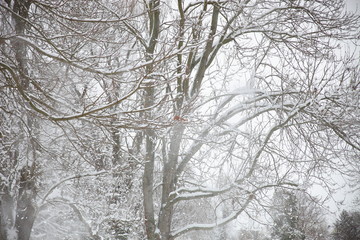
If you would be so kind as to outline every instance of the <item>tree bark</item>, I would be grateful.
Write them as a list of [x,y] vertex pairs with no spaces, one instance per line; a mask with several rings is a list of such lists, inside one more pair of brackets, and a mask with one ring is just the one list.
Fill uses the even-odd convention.
[[35,207],[33,201],[35,198],[36,191],[34,179],[29,168],[25,167],[21,170],[21,174],[19,186],[19,197],[17,201],[16,215],[16,219],[15,224],[18,234],[18,240],[26,240],[30,239],[31,232],[35,218]]
[[[156,230],[156,226],[154,214],[154,201],[153,197],[154,179],[155,147],[155,141],[156,135],[154,129],[149,128],[144,130],[145,138],[145,162],[143,178],[143,201],[146,233],[149,240],[155,240],[160,238]],[[160,0],[151,0],[148,7],[148,14],[150,27],[149,30],[150,39],[149,44],[146,49],[146,61],[152,61],[159,34],[160,18],[160,9],[159,11]],[[144,107],[148,108],[154,105],[155,99],[155,87],[150,83],[145,87],[144,96]],[[151,64],[146,67],[146,73],[149,74],[154,71],[154,66]],[[145,113],[146,120],[150,120],[152,117],[151,111]]]
[[[31,148],[32,155],[28,156],[33,159],[27,159],[29,163],[17,170],[16,174],[12,176],[9,171],[4,173],[8,175],[9,183],[1,184],[0,212],[1,216],[0,221],[0,239],[5,240],[9,239],[26,240],[30,239],[31,232],[35,218],[35,199],[36,195],[35,176],[36,156],[35,151],[35,144],[30,144],[29,148]],[[29,90],[29,80],[26,56],[27,52],[26,43],[14,39],[11,43],[13,48],[17,65],[18,76],[20,80],[16,88],[23,92]],[[13,11],[12,16],[16,36],[21,36],[25,34],[26,26],[26,21],[32,1],[28,0],[16,0],[14,1],[6,1],[8,5]],[[20,154],[16,149],[16,154],[11,153],[12,149],[8,148],[8,155],[10,163],[4,167],[11,168],[15,167],[20,160]],[[35,120],[24,112],[23,116],[26,127],[31,135],[33,129],[36,128],[35,124]],[[9,140],[15,142],[22,142],[22,136],[17,132],[12,132]],[[10,185],[11,181],[16,183],[15,187]],[[29,142],[33,143],[32,138]],[[16,143],[19,144],[26,144],[24,143]]]
[[172,136],[171,136],[169,152],[167,159],[164,163],[163,174],[162,187],[162,191],[161,210],[159,216],[159,229],[161,233],[161,239],[170,239],[171,226],[173,213],[173,204],[171,203],[170,194],[171,192],[175,191],[177,180],[177,176],[176,172],[181,143],[185,127],[183,123],[178,123],[174,128]]

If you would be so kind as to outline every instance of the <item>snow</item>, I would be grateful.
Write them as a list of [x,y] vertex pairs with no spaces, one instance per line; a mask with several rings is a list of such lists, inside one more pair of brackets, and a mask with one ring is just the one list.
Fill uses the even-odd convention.
[[66,178],[61,180],[55,184],[51,187],[49,189],[42,199],[42,203],[44,204],[44,203],[47,199],[49,195],[53,193],[56,189],[58,187],[65,182],[69,181],[70,180],[77,179],[85,177],[93,177],[109,173],[108,171],[102,170],[104,171],[94,172],[87,173],[81,174],[77,174]]
[[227,223],[236,218],[243,212],[244,208],[241,209],[233,212],[226,217],[215,221],[214,223],[206,224],[190,224],[173,232],[173,233],[170,235],[175,236],[186,233],[187,232],[197,230],[209,230],[219,226],[221,226]]
[[107,71],[102,68],[95,68],[90,65],[82,65],[78,64],[71,60],[67,59],[60,55],[45,49],[40,48],[36,43],[25,37],[21,36],[16,36],[15,38],[19,39],[25,42],[30,46],[40,53],[46,56],[54,59],[71,65],[77,68],[84,70],[88,72],[101,74],[104,75],[117,75],[128,72],[143,68],[152,63],[153,63],[153,60],[145,61],[143,61],[134,66],[129,66],[110,71]]
[[[146,61],[148,35],[127,31],[131,28],[146,30],[144,5],[132,5],[121,17],[137,11],[141,12],[123,26],[121,22],[127,18],[117,18],[111,12],[103,18],[96,17],[107,5],[117,7],[116,1],[110,1],[98,9],[91,6],[66,14],[76,1],[66,2],[62,5],[52,7],[52,11],[64,12],[62,18],[56,20],[56,15],[42,16],[37,12],[40,8],[34,7],[29,17],[28,36],[10,36],[4,46],[10,45],[16,40],[22,41],[29,51],[25,55],[32,84],[20,97],[9,73],[15,81],[18,73],[16,50],[3,48],[0,65],[4,67],[1,91],[10,99],[1,99],[1,116],[7,116],[1,123],[1,132],[6,142],[0,155],[15,159],[7,172],[0,171],[0,182],[10,189],[10,197],[16,199],[19,193],[20,168],[33,165],[37,190],[33,205],[39,209],[34,229],[39,239],[53,230],[60,240],[70,231],[74,238],[97,234],[105,239],[120,230],[131,236],[144,234],[143,178],[151,177],[148,188],[151,193],[150,210],[157,226],[165,207],[173,206],[173,227],[180,227],[172,234],[176,236],[195,230],[210,230],[240,218],[243,211],[257,220],[261,218],[251,211],[269,204],[269,193],[263,188],[286,187],[297,187],[286,183],[298,180],[301,173],[310,177],[328,155],[353,157],[351,150],[329,152],[340,145],[331,134],[324,136],[324,144],[311,138],[318,133],[320,138],[332,130],[316,123],[319,117],[325,116],[323,122],[339,122],[339,128],[348,123],[338,110],[332,111],[328,102],[342,97],[342,93],[307,93],[307,88],[319,83],[326,90],[326,81],[338,84],[337,69],[333,75],[300,66],[308,60],[314,64],[322,58],[314,59],[300,52],[290,44],[285,47],[275,39],[270,40],[272,34],[284,34],[281,23],[266,21],[281,10],[286,18],[288,13],[270,1],[251,2],[243,9],[242,2],[230,1],[218,6],[234,8],[219,15],[217,34],[207,43],[213,3],[209,2],[207,9],[201,5],[187,9],[182,48],[178,50],[179,16],[175,2],[159,4],[166,12],[152,60]],[[177,90],[176,78],[187,79],[191,85],[199,65],[186,70],[186,61],[201,59],[205,48],[212,41],[213,50],[210,56],[220,53],[205,74],[203,89],[180,107],[173,101],[183,93]],[[164,167],[170,154],[178,156],[174,185],[166,186]],[[89,85],[87,103],[76,103],[67,97],[72,87],[81,94],[87,82]],[[156,88],[153,106],[144,108],[144,88],[151,84]],[[174,113],[181,112],[189,121],[181,126],[184,130],[181,136],[173,134],[179,126],[173,120]],[[168,196],[161,196],[162,187],[182,186]],[[253,207],[247,208],[251,191],[259,191]],[[224,46],[220,43],[221,35],[228,39],[237,35],[237,40]],[[187,77],[177,70],[178,53],[182,54],[181,71],[191,72]],[[186,0],[184,6],[203,4],[203,0]],[[13,22],[6,20],[4,30],[13,32]],[[193,43],[193,31],[200,30],[200,40]],[[40,101],[49,98],[61,111]],[[117,59],[115,65],[104,63],[106,57]],[[33,150],[31,145],[33,138],[39,142],[39,149]],[[172,152],[174,144],[181,142],[179,152]],[[74,72],[62,80],[65,69]],[[334,169],[338,166],[330,158],[328,164]],[[293,129],[307,132],[300,137]],[[52,24],[63,28],[58,31],[52,30]],[[11,238],[16,239],[16,231],[9,231]],[[200,220],[199,214],[206,211],[207,216]],[[155,116],[154,120],[146,119],[148,113]],[[196,52],[192,60],[188,57],[191,51]],[[237,11],[241,16],[231,22]],[[147,165],[153,162],[155,167],[149,170]],[[144,169],[152,173],[143,177]],[[8,11],[8,16],[15,16],[5,8],[1,12]],[[3,131],[7,123],[11,131]],[[258,33],[271,30],[270,35]],[[160,235],[160,229],[155,227],[155,233]],[[201,25],[199,29],[194,29],[197,22]],[[355,89],[348,97],[356,96]],[[311,154],[318,155],[310,162]],[[357,100],[351,104],[357,109]],[[95,5],[104,2],[90,1]],[[42,66],[47,73],[42,76]],[[37,116],[42,112],[47,118]],[[297,158],[307,163],[297,163]],[[111,31],[119,33],[111,37]],[[83,121],[67,121],[79,118]],[[288,37],[300,36],[292,33]],[[22,192],[32,194],[28,189]],[[96,11],[92,16],[87,12]],[[313,71],[316,77],[309,76]],[[110,35],[102,37],[103,32]],[[76,28],[83,25],[86,29]],[[107,84],[116,86],[107,88]]]
[[18,239],[18,235],[17,231],[15,227],[12,227],[8,229],[7,232],[8,240],[16,240]]

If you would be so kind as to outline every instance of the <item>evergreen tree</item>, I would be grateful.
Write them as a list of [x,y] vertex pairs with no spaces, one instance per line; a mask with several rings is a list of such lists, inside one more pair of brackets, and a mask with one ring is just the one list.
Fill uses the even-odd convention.
[[340,218],[336,221],[335,226],[334,235],[333,233],[334,240],[359,240],[360,238],[360,212],[351,212],[343,211],[340,216]]
[[274,205],[275,209],[274,220],[274,225],[272,231],[272,235],[274,239],[285,240],[300,240],[305,239],[302,231],[299,225],[299,213],[297,205],[297,199],[294,193],[289,191],[284,190],[280,190],[275,193],[274,198]]

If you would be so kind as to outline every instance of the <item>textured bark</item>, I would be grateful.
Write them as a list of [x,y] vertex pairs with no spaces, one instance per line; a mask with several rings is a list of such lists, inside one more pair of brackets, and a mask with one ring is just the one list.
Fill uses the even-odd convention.
[[[157,239],[155,233],[156,229],[156,225],[154,215],[154,201],[153,197],[154,179],[154,174],[155,152],[155,134],[154,130],[150,129],[145,129],[145,165],[143,177],[143,195],[144,199],[143,200],[145,219],[145,225],[147,236],[149,240]],[[154,87],[148,87],[145,92],[145,107],[151,106],[154,101]],[[151,116],[147,115],[147,117],[151,118]]]
[[26,167],[22,169],[21,174],[19,186],[19,199],[17,200],[16,217],[15,225],[18,233],[18,240],[26,240],[30,239],[31,232],[35,218],[35,207],[33,202],[35,198],[36,193],[36,189],[34,180],[33,175],[29,169]]
[[[145,227],[148,240],[160,239],[156,230],[156,226],[154,214],[154,201],[153,197],[154,179],[155,147],[155,140],[156,136],[154,130],[149,128],[144,131],[145,137],[145,164],[143,178],[143,200],[145,220]],[[148,14],[150,26],[149,30],[150,38],[149,44],[146,50],[146,60],[148,61],[152,60],[160,30],[159,28],[160,22],[160,9],[159,11],[160,0],[152,0],[149,4]],[[144,93],[144,107],[148,108],[154,105],[155,99],[155,89],[150,82],[146,87]],[[146,69],[146,73],[151,73],[155,67],[152,65],[148,65]],[[151,119],[152,116],[151,112],[145,112],[145,119]]]
[[3,193],[0,199],[0,226],[0,239],[7,240],[8,238],[8,230],[13,226],[14,222],[13,209],[14,211],[14,203],[13,199],[9,193],[7,189],[2,189]]
[[143,201],[145,218],[145,224],[147,236],[149,240],[158,239],[155,234],[156,229],[156,225],[154,215],[154,209],[153,190],[153,186],[154,164],[154,143],[152,138],[153,134],[151,130],[146,131],[146,135],[147,134],[145,142],[146,146],[146,155],[145,162],[146,160],[143,178],[143,193],[144,197]]
[[[11,148],[7,149],[5,148],[8,152],[7,156],[9,163],[2,165],[9,170],[4,169],[4,173],[7,177],[9,182],[1,185],[0,212],[1,216],[0,221],[0,240],[14,239],[15,236],[17,240],[29,240],[35,217],[36,208],[35,206],[36,188],[35,184],[36,148],[36,144],[32,135],[28,141],[31,143],[28,147],[32,149],[29,151],[33,154],[26,155],[28,164],[17,170],[16,174],[10,174],[10,169],[16,167],[20,160],[20,154],[15,147],[16,155]],[[17,66],[17,71],[19,81],[16,86],[21,93],[29,90],[30,86],[26,56],[27,50],[25,43],[18,40],[12,40],[11,44],[14,52]],[[17,36],[21,36],[25,34],[26,28],[26,21],[32,1],[15,0],[11,2],[6,0],[8,7],[13,10],[12,17],[14,23],[13,28]],[[23,122],[31,134],[36,127],[35,120],[23,111]],[[19,142],[23,142],[22,135],[17,132],[12,132],[13,136],[8,136],[10,141],[14,142],[16,147]],[[17,183],[15,187],[11,185],[11,182]],[[1,144],[6,147],[6,142]]]
[[214,8],[212,14],[211,24],[210,31],[204,51],[201,57],[197,72],[194,79],[194,83],[192,87],[191,94],[192,96],[198,93],[201,87],[203,78],[208,67],[208,60],[211,53],[213,49],[213,42],[217,27],[218,24],[219,8],[216,4],[214,4]]
[[17,236],[17,240],[29,240],[30,238],[31,232],[35,218],[35,210],[34,201],[36,193],[36,189],[34,179],[28,167],[24,167],[20,172],[18,196],[16,197],[12,194],[15,190],[10,191],[5,187],[3,187],[3,193],[0,199],[0,211],[1,215],[0,222],[0,234],[1,240],[13,239],[10,232],[16,232]]
[[169,154],[167,160],[164,164],[163,172],[162,189],[162,207],[159,216],[159,229],[161,233],[161,239],[170,239],[171,226],[173,213],[173,204],[171,204],[170,193],[175,191],[177,181],[176,176],[176,169],[178,161],[179,151],[180,153],[180,147],[184,132],[185,128],[182,123],[178,123],[174,128],[173,133],[170,140],[171,141],[170,145]]

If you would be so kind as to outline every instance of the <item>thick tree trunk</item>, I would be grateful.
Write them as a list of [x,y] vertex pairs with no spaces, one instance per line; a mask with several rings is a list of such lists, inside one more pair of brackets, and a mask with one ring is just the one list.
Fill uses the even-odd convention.
[[148,240],[153,240],[158,239],[156,233],[156,225],[154,215],[153,189],[154,161],[155,161],[154,154],[154,145],[153,139],[154,135],[152,130],[148,130],[146,133],[146,149],[145,166],[143,178],[143,201],[145,217],[145,226]]
[[171,141],[170,145],[169,154],[167,160],[164,164],[163,172],[162,191],[162,199],[161,201],[162,205],[161,211],[159,215],[159,229],[161,233],[161,239],[167,240],[170,239],[170,235],[171,227],[173,212],[173,204],[171,204],[170,193],[174,191],[176,186],[177,179],[176,178],[176,172],[180,147],[185,127],[182,123],[178,123],[174,128],[173,133],[170,140]]
[[[7,175],[8,183],[0,183],[0,215],[0,240],[29,240],[35,217],[35,199],[36,195],[35,178],[35,163],[36,159],[35,150],[36,146],[31,144],[25,147],[32,147],[33,159],[27,159],[28,162],[32,162],[31,166],[26,165],[21,168],[16,170],[16,174],[11,173],[20,160],[20,154],[15,143],[14,149],[8,149],[9,164],[2,167],[6,167],[3,174]],[[27,53],[26,44],[16,39],[12,41],[12,47],[14,51],[17,67],[19,81],[17,87],[19,91],[24,92],[29,90],[29,80],[27,62],[26,57]],[[14,30],[17,36],[24,36],[26,27],[26,20],[28,17],[30,7],[32,0],[17,0],[13,1],[5,1],[13,11],[12,17]],[[35,120],[24,112],[23,118],[30,135],[34,127]],[[8,140],[21,144],[22,140],[21,133],[14,131]],[[15,149],[16,154],[12,153]],[[4,142],[3,146],[7,146]]]
[[11,196],[8,191],[8,190],[3,188],[2,190],[2,194],[0,200],[0,239],[3,240],[7,240],[8,238],[9,230],[13,228],[14,226],[14,218],[13,214],[14,206],[14,202]]
[[[154,214],[154,201],[153,197],[154,193],[154,175],[155,153],[155,145],[156,135],[153,129],[149,128],[144,131],[145,139],[145,162],[143,178],[143,200],[145,223],[145,227],[148,240],[155,240],[159,239],[159,235],[157,231]],[[150,0],[149,5],[148,14],[150,26],[149,32],[150,36],[150,40],[146,50],[146,61],[152,61],[159,35],[160,15],[160,9],[159,11],[160,0]],[[144,91],[144,107],[148,108],[153,106],[155,101],[155,88],[150,82]],[[146,69],[147,74],[154,72],[154,65],[148,65]],[[150,120],[152,118],[152,114],[150,111],[145,113],[146,120]]]
[[[145,218],[145,225],[147,236],[149,240],[154,240],[158,238],[156,231],[156,226],[154,214],[154,201],[153,197],[154,179],[155,150],[155,145],[156,135],[153,129],[149,128],[144,131],[145,139],[145,162],[143,178],[143,202]],[[144,94],[144,107],[148,108],[154,105],[155,92],[155,88],[150,85],[146,87]],[[151,112],[147,112],[144,117],[149,121],[152,117]],[[148,70],[150,73],[152,69],[149,68]]]
[[26,240],[30,239],[31,232],[35,218],[35,208],[33,202],[35,198],[36,194],[35,182],[33,176],[33,174],[29,168],[25,167],[21,170],[21,174],[19,186],[19,196],[17,202],[16,217],[15,226],[17,230],[18,234],[18,240]]
[[35,208],[33,204],[34,199],[36,194],[36,190],[34,181],[28,167],[24,167],[20,172],[21,174],[18,185],[19,187],[18,194],[13,193],[16,190],[10,190],[6,187],[2,188],[3,192],[0,199],[0,234],[1,240],[29,240],[30,238],[31,232],[35,218]]

